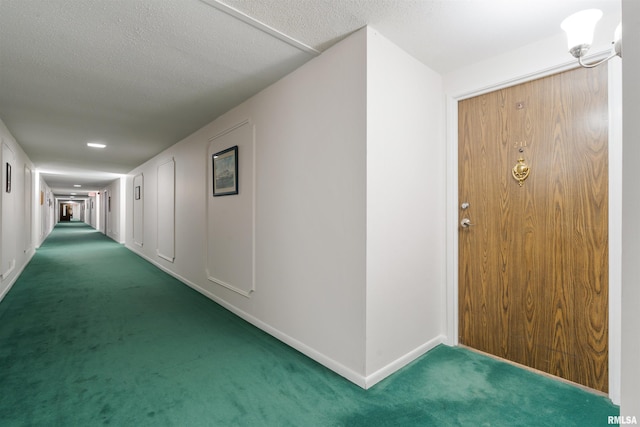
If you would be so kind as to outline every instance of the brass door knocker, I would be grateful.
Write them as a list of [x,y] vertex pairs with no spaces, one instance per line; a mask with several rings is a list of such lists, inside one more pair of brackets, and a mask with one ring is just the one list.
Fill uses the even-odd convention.
[[528,165],[527,165],[522,157],[520,157],[517,162],[518,162],[512,169],[512,176],[519,182],[519,186],[522,187],[525,181],[528,177],[530,173],[530,169]]

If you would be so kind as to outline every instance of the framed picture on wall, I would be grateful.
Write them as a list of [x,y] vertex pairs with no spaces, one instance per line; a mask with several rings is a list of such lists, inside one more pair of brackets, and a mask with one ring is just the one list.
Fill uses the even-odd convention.
[[212,155],[213,175],[213,197],[238,194],[238,146],[234,146]]
[[134,189],[134,199],[136,200],[140,200],[141,196],[140,194],[141,190],[140,186],[136,186]]
[[12,173],[11,164],[8,162],[6,162],[6,187],[5,189],[7,193],[11,193],[11,177]]

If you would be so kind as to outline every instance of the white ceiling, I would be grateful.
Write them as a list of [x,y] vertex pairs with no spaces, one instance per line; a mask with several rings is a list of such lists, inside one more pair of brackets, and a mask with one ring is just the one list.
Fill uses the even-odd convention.
[[[590,7],[600,8],[607,14],[619,14],[620,0],[223,0],[0,0],[0,117],[57,194],[97,190],[107,182],[141,164],[277,80],[359,28],[369,25],[437,72],[444,73],[561,33],[559,24],[568,14]],[[88,141],[104,142],[108,148],[98,150],[85,147]],[[71,184],[82,184],[80,191]]]

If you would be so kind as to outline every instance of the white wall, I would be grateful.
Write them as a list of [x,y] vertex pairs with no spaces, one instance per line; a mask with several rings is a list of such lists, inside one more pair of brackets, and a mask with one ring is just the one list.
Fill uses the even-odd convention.
[[[209,196],[214,193],[213,178],[209,184],[207,209],[207,253],[206,272],[208,280],[248,297],[255,291],[255,239],[256,235],[255,158],[256,145],[254,124],[248,120],[211,139],[207,152],[207,159],[212,159],[207,165],[207,175],[214,177],[213,160],[226,157],[227,161],[233,161],[236,152],[243,160],[243,164],[252,166],[241,168],[237,173],[238,193],[231,197],[218,194],[218,197]],[[236,191],[232,184],[230,191]]]
[[160,257],[172,263],[175,258],[175,159],[168,158],[158,164],[156,173],[157,181],[156,193],[158,202],[156,207],[157,215],[157,226],[156,235],[157,239],[156,254]]
[[0,172],[2,175],[0,191],[2,207],[1,211],[2,223],[2,243],[0,252],[1,256],[0,269],[0,279],[11,277],[11,274],[17,263],[16,252],[18,251],[16,222],[18,218],[17,214],[18,206],[18,197],[15,195],[20,193],[17,185],[19,181],[15,175],[20,169],[18,166],[20,162],[15,153],[15,145],[3,139],[1,144],[0,165]]
[[35,199],[35,218],[37,234],[36,247],[39,247],[54,228],[56,221],[56,207],[54,195],[50,188],[36,170],[36,185],[34,193]]
[[369,29],[367,49],[367,295],[367,371],[371,384],[444,340],[445,253],[442,249],[446,243],[445,231],[446,221],[444,125],[444,95],[440,76],[398,48],[373,29]]
[[85,222],[89,225],[97,230],[99,229],[98,220],[98,209],[97,202],[98,198],[95,194],[94,196],[90,196],[86,199],[85,204],[86,213]]
[[131,179],[127,178],[126,184],[127,188],[131,188],[133,192],[131,196],[126,190],[122,193],[132,199],[128,204],[132,211],[132,215],[126,219],[129,219],[127,226],[133,239],[132,240],[135,245],[142,247],[144,244],[144,201],[145,199],[144,174],[138,174]]
[[119,243],[125,243],[125,231],[126,227],[125,222],[125,187],[127,178],[124,176],[115,180],[110,184],[99,192],[99,195],[100,201],[96,200],[95,209],[96,212],[92,215],[92,220],[95,221],[95,216],[100,217],[100,222],[99,227],[93,226],[103,232],[107,236]]
[[[495,57],[488,58],[478,63],[452,71],[443,76],[445,91],[448,95],[459,96],[468,93],[476,93],[495,90],[496,85],[504,87],[549,74],[556,73],[560,67],[574,67],[577,61],[568,53],[566,38],[560,30],[557,35],[531,44]],[[593,45],[588,54],[587,58],[600,56],[604,53],[609,53],[615,28],[620,21],[620,13],[609,13],[604,15],[598,25],[594,38]]]
[[[143,245],[135,244],[132,231],[126,234],[126,246],[251,322],[363,387],[370,386],[442,340],[443,322],[442,300],[444,259],[438,247],[444,244],[444,201],[443,98],[439,76],[405,54],[373,30],[364,29],[347,38],[307,64],[130,173],[127,182],[127,205],[133,205],[134,176],[144,176],[142,218],[135,219],[135,225],[143,227]],[[158,166],[170,158],[175,161],[175,257],[172,262],[157,255]],[[240,195],[212,198],[211,154],[235,144],[239,145]],[[402,168],[396,177],[403,182],[389,191],[390,151],[395,148]],[[127,209],[127,230],[134,230],[133,209]],[[208,266],[235,283],[223,283]],[[208,257],[211,253],[226,260],[223,266]],[[373,69],[387,63],[394,64],[378,71]]]
[[622,0],[623,19],[623,58],[622,62],[623,72],[623,159],[622,246],[622,366],[621,415],[640,417],[640,335],[638,331],[640,324],[640,225],[638,214],[640,210],[640,192],[638,188],[637,166],[640,159],[640,89],[640,51],[637,44],[640,40],[640,3],[636,0]]
[[[4,297],[33,255],[35,247],[32,237],[38,235],[34,230],[35,221],[33,211],[29,205],[34,201],[29,199],[33,197],[33,190],[25,185],[34,182],[33,172],[34,168],[32,163],[10,133],[2,121],[0,119],[0,144],[2,148],[0,156],[1,174],[2,174],[0,190],[0,228],[2,232],[2,240],[0,248],[0,266],[2,266],[0,273],[0,300]],[[11,162],[11,193],[6,192],[6,162]]]
[[[125,236],[127,246],[262,328],[354,381],[362,382],[365,372],[365,244],[366,126],[366,35],[364,31],[340,43],[275,84],[133,171],[127,181],[127,204],[133,202],[133,176],[144,175],[143,246],[134,244],[132,231]],[[240,156],[240,170],[251,170],[255,178],[239,182],[241,194],[255,192],[254,230],[247,230],[245,222],[226,225],[241,234],[252,233],[255,256],[255,291],[248,297],[207,279],[206,269],[207,201],[211,198],[208,149],[213,138],[248,119],[255,128],[255,163],[247,156]],[[172,263],[157,256],[157,167],[168,158],[174,158],[175,164],[175,258]],[[127,208],[127,224],[133,224],[132,210]],[[214,243],[226,248],[224,238]]]

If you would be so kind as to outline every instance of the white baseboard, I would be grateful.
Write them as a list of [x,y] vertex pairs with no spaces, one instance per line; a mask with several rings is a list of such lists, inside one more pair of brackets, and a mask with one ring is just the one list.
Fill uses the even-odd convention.
[[365,389],[370,388],[387,377],[414,361],[432,349],[446,341],[446,337],[443,335],[439,335],[392,362],[365,378]]
[[293,338],[279,330],[232,305],[208,291],[194,284],[184,282],[188,285],[206,296],[241,318],[274,337],[341,376],[361,387],[365,389],[366,381],[364,376],[339,363],[305,344]]
[[366,378],[362,375],[339,363],[305,344],[291,337],[279,330],[238,308],[217,296],[208,290],[196,284],[168,269],[161,264],[139,252],[129,245],[124,245],[130,250],[188,286],[212,300],[244,320],[269,334],[336,373],[357,385],[366,389]]
[[432,339],[368,376],[360,374],[332,359],[303,343],[231,304],[217,296],[210,291],[194,283],[170,270],[161,264],[139,252],[133,247],[125,244],[125,247],[183,283],[217,303],[234,314],[274,337],[353,383],[364,389],[368,389],[385,378],[407,365],[438,345],[445,342],[446,338],[443,334]]
[[0,285],[4,288],[0,290],[0,301],[2,301],[6,295],[10,290],[13,286],[31,260],[35,253],[35,249],[31,249],[27,258],[20,268],[18,270],[12,269],[12,272],[15,271],[11,280],[5,284]]

